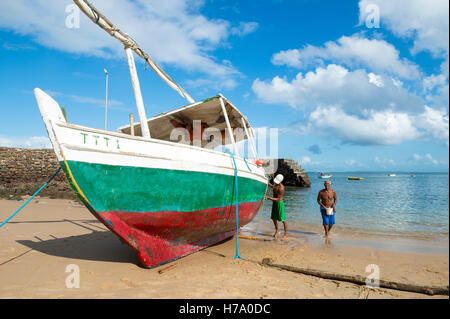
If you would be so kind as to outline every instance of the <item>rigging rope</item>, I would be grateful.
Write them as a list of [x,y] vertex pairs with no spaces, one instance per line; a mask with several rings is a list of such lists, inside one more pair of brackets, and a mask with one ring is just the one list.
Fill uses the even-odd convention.
[[241,258],[239,254],[239,245],[238,238],[239,240],[238,232],[239,228],[238,211],[238,172],[234,156],[234,154],[231,154],[233,161],[233,162],[235,169],[235,196],[236,216],[236,236],[235,234],[236,240],[236,253],[234,258],[237,259],[237,258]]
[[61,169],[61,167],[58,168],[58,169],[52,177],[36,192],[35,192],[33,196],[28,199],[17,211],[0,224],[0,228],[3,226],[10,220],[24,207],[43,189],[44,188],[54,179]]

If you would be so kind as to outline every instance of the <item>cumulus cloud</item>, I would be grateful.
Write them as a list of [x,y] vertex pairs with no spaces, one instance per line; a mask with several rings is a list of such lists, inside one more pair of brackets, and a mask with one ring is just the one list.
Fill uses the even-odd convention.
[[[435,138],[445,141],[448,146],[449,132],[448,110],[444,108],[438,109],[425,105],[424,99],[408,91],[399,81],[382,74],[368,73],[364,70],[359,69],[352,71],[342,66],[331,64],[325,68],[319,67],[305,74],[300,72],[294,79],[290,80],[276,76],[270,81],[254,80],[252,88],[257,97],[264,103],[285,104],[303,111],[306,123],[299,128],[301,134],[321,134],[325,133],[340,139],[345,143],[364,145],[392,145],[420,138]],[[430,87],[434,85],[430,78]]]
[[[165,1],[125,0],[96,0],[92,3],[121,29],[129,34],[159,63],[172,65],[190,71],[201,72],[215,78],[223,78],[238,75],[239,71],[230,64],[216,59],[211,52],[222,45],[232,33],[232,27],[230,22],[223,19],[210,19],[199,13],[203,2],[195,0],[169,0]],[[0,1],[0,28],[13,31],[19,34],[30,36],[35,42],[46,47],[72,53],[95,56],[106,58],[117,58],[124,59],[123,45],[102,30],[81,13],[80,28],[67,28],[65,23],[67,17],[66,8],[74,2],[67,0],[48,0],[44,1],[22,0],[14,1]],[[255,22],[241,24],[234,32],[244,35],[255,30]]]
[[429,160],[432,164],[437,165],[440,163],[437,160],[433,159],[432,155],[428,153],[425,156],[425,158]]
[[311,163],[312,162],[310,157],[306,156],[304,156],[300,159],[300,163],[303,165],[306,165]]
[[318,161],[314,161],[308,156],[302,156],[299,161],[302,166],[316,166],[321,164],[322,163]]
[[363,113],[369,109],[382,110],[390,109],[397,110],[407,110],[411,112],[420,112],[423,108],[423,100],[400,86],[395,85],[392,79],[382,75],[368,74],[362,69],[351,71],[339,65],[331,64],[324,68],[320,67],[313,71],[304,74],[300,72],[292,81],[276,76],[270,81],[262,81],[257,79],[253,82],[252,89],[260,100],[266,103],[281,103],[306,111],[313,110],[318,106],[337,105],[348,113]]
[[399,144],[404,141],[416,139],[422,135],[413,124],[413,120],[405,113],[396,113],[389,110],[377,112],[371,111],[365,119],[354,115],[350,115],[335,107],[324,108],[320,107],[311,113],[308,119],[308,123],[299,127],[300,131],[304,134],[316,133],[328,136],[333,136],[347,143],[362,145],[390,145]]
[[240,22],[239,26],[231,28],[231,34],[240,36],[244,36],[251,33],[255,32],[258,29],[259,25],[257,22]]
[[367,13],[365,12],[366,6],[374,4],[378,6],[380,14],[382,27],[390,29],[395,36],[414,40],[414,45],[410,51],[414,54],[423,51],[428,51],[437,56],[448,56],[449,46],[449,1],[443,0],[362,0],[359,2],[360,16],[360,21],[361,25],[365,21]]
[[425,106],[425,111],[416,118],[416,123],[417,127],[421,128],[429,133],[433,137],[446,141],[447,147],[449,144],[449,116],[446,110],[437,110],[427,106]]
[[375,157],[374,162],[381,165],[384,167],[388,166],[387,165],[391,166],[395,166],[397,165],[395,161],[392,159],[387,159],[383,158]]
[[417,79],[420,75],[419,67],[410,61],[400,58],[398,50],[391,44],[383,40],[375,39],[368,39],[359,34],[348,37],[349,36],[343,36],[336,41],[327,41],[323,47],[308,45],[301,49],[292,49],[278,52],[272,56],[272,63],[276,65],[285,65],[302,69],[312,65],[323,64],[327,61],[331,61],[337,63],[353,68],[358,67],[365,67],[378,72],[382,72],[392,74],[401,78],[410,79]]

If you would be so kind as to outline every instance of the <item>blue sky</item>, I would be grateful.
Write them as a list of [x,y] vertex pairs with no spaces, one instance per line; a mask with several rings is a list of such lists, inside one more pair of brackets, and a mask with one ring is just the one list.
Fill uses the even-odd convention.
[[[254,127],[278,128],[278,157],[294,158],[310,171],[448,171],[449,142],[448,75],[448,1],[406,0],[317,1],[311,0],[248,0],[244,1],[196,0],[147,1],[141,0],[96,0],[92,3],[122,29],[127,32],[180,84],[196,99],[203,99],[221,92],[247,116]],[[67,109],[69,122],[100,128],[104,126],[104,96],[105,86],[104,67],[109,71],[109,97],[108,128],[112,130],[127,123],[129,113],[137,114],[123,47],[81,14],[79,28],[68,28],[66,22],[71,12],[69,0],[18,0],[0,2],[0,146],[39,147],[48,145],[48,139],[32,91],[36,87],[45,90]],[[142,92],[148,117],[188,103],[139,62],[138,67]],[[375,25],[378,11],[380,25]]]

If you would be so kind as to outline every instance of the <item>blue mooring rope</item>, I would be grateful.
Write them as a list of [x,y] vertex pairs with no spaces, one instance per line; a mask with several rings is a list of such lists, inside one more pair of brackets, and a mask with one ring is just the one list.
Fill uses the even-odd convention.
[[59,172],[61,169],[61,167],[59,167],[55,174],[36,192],[35,192],[33,196],[26,201],[17,211],[3,222],[0,224],[0,228],[4,225],[10,220],[24,207],[37,195],[40,191],[48,185]]
[[239,251],[238,236],[239,238],[238,232],[239,228],[238,211],[238,173],[236,163],[234,158],[234,154],[230,154],[232,155],[232,157],[235,169],[235,198],[236,198],[235,202],[236,210],[236,253],[234,257],[235,259],[239,258],[240,259]]

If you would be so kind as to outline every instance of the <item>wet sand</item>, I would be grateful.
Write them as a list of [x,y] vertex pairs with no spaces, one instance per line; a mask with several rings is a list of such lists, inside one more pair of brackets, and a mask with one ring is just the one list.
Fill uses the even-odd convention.
[[[166,265],[151,269],[142,268],[135,252],[121,241],[92,216],[86,208],[78,203],[70,200],[40,198],[35,199],[7,224],[0,229],[0,298],[357,298],[448,298],[448,296],[431,296],[386,289],[373,289],[348,283],[317,278],[259,265],[253,261],[260,261],[264,258],[271,258],[274,263],[333,272],[342,274],[367,276],[366,267],[370,264],[377,264],[380,270],[380,279],[422,285],[449,286],[449,266],[448,239],[437,242],[415,239],[373,237],[343,231],[336,227],[330,241],[324,241],[319,228],[306,230],[299,226],[292,227],[288,241],[258,241],[239,239],[239,253],[245,260],[232,258],[235,254],[235,239],[229,240]],[[66,266],[76,264],[80,270],[80,288],[66,288]],[[245,227],[242,234],[270,239],[271,225],[269,220],[267,227],[262,225]],[[22,205],[23,201],[0,200],[0,220],[4,220]]]

